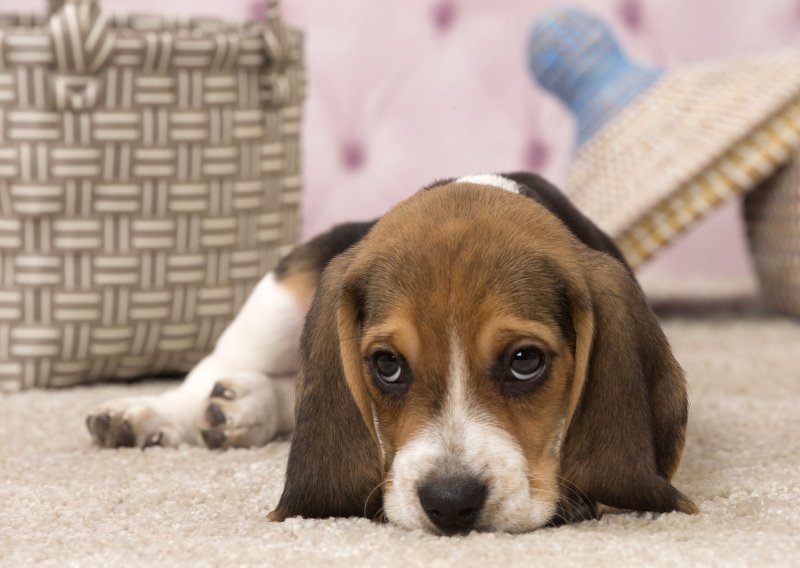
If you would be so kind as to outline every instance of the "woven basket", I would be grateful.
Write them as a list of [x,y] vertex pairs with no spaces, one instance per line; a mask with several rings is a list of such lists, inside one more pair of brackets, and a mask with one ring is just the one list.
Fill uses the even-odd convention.
[[152,17],[107,17],[92,0],[53,2],[51,16],[0,16],[0,390],[71,385],[103,379],[127,379],[148,375],[186,372],[208,352],[261,276],[272,267],[297,237],[300,188],[298,138],[303,93],[302,36],[281,23],[274,2],[268,7],[266,24],[233,24],[209,19],[185,21]]
[[744,211],[750,248],[764,297],[774,306],[790,314],[800,316],[800,152],[791,161],[758,188],[745,196]]

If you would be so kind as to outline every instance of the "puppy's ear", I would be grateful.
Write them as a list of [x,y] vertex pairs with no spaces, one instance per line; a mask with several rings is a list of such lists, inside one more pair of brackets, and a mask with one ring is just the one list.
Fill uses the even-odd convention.
[[[300,347],[301,361],[296,393],[296,428],[290,449],[284,489],[278,505],[269,515],[270,520],[280,521],[293,516],[320,518],[355,516],[374,517],[380,509],[381,493],[376,489],[381,483],[381,461],[371,421],[368,428],[359,406],[368,405],[366,399],[352,397],[348,383],[356,384],[356,380],[345,378],[345,365],[354,373],[353,365],[360,365],[357,354],[354,363],[352,352],[358,348],[356,303],[350,298],[343,284],[345,274],[355,253],[352,249],[333,260],[323,274],[318,291],[306,320]],[[339,320],[353,323],[343,330],[339,329]]]
[[592,500],[617,508],[661,512],[677,510],[687,513],[697,513],[697,506],[669,483],[679,464],[684,445],[688,408],[684,374],[674,357],[655,315],[649,307],[639,286],[623,264],[607,255],[586,249],[584,263],[585,282],[572,294],[573,318],[576,334],[575,374],[568,408],[562,447],[562,475]]

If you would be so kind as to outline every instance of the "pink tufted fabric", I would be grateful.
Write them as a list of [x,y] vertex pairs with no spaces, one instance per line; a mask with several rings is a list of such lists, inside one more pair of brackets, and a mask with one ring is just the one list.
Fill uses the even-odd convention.
[[[565,109],[532,83],[526,74],[524,49],[527,32],[538,15],[557,2],[537,0],[282,0],[285,19],[307,31],[309,94],[304,132],[305,160],[304,235],[311,235],[339,221],[373,217],[436,177],[497,170],[533,169],[559,183],[568,161],[574,127]],[[609,20],[626,47],[638,60],[667,67],[704,59],[800,45],[800,0],[577,0],[568,3],[590,9]],[[737,206],[729,207],[707,220],[645,269],[644,279],[740,276],[750,272]],[[220,15],[235,18],[261,18],[261,0],[99,0],[107,10]],[[32,10],[31,0],[1,0],[0,10]]]

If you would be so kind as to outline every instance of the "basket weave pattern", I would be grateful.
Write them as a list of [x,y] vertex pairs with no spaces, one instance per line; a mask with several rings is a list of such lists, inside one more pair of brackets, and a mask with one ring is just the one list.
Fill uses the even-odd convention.
[[791,160],[772,177],[744,198],[744,211],[750,248],[764,297],[774,306],[796,316],[800,316],[800,156],[796,151]]
[[213,20],[184,21],[146,17],[108,18],[92,0],[71,0],[48,18],[16,16],[0,18],[0,390],[67,385],[102,379],[126,379],[145,375],[187,371],[209,351],[255,284],[297,238],[300,185],[298,140],[303,93],[302,36],[281,24],[275,4],[269,6],[266,24],[235,25]]

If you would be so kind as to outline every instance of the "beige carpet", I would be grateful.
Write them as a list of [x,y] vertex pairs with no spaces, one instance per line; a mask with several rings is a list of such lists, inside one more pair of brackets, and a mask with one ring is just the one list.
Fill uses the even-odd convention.
[[745,566],[800,565],[800,321],[772,317],[746,304],[709,303],[688,309],[675,302],[662,306],[663,321],[678,358],[689,374],[692,407],[687,450],[675,485],[694,498],[703,513],[697,516],[636,514],[607,516],[601,520],[523,535],[475,534],[465,537],[441,538],[357,519],[268,523],[264,515],[279,497],[288,444],[280,441],[261,449],[214,453],[202,449],[98,450],[89,446],[82,419],[89,407],[109,397],[162,390],[166,385],[156,383],[15,394],[0,398],[0,564],[5,566],[50,565],[277,565],[374,566],[629,565],[740,565]]

